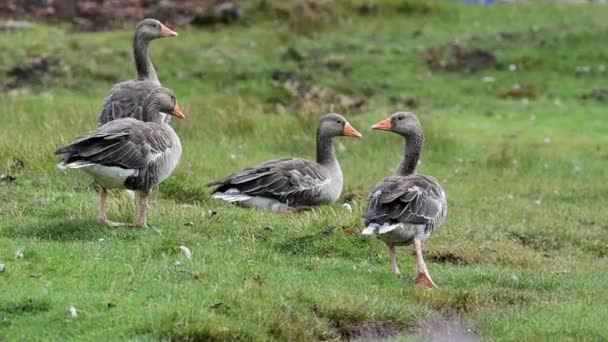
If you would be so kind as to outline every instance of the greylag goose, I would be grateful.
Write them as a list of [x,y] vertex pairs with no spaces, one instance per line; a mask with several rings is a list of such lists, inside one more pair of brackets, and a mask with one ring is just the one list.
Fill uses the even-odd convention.
[[416,169],[419,159],[423,143],[423,132],[418,118],[412,113],[399,112],[372,126],[372,129],[394,132],[406,138],[405,156],[398,168],[395,176],[386,178],[377,183],[371,194],[365,216],[365,228],[362,233],[366,235],[374,234],[380,239],[387,244],[394,274],[399,276],[400,272],[396,257],[396,246],[413,245],[416,253],[418,273],[415,282],[422,287],[436,287],[425,264],[422,253],[422,244],[445,220],[447,213],[447,199],[444,191],[438,182],[433,177],[416,173]]
[[178,163],[182,150],[180,140],[173,129],[164,121],[167,114],[183,119],[184,115],[177,104],[174,93],[165,88],[157,88],[150,93],[143,103],[143,121],[130,118],[114,120],[76,139],[68,146],[58,149],[54,154],[63,155],[63,161],[57,166],[61,169],[81,169],[90,175],[100,186],[100,204],[97,221],[115,228],[126,224],[107,220],[105,210],[105,202],[108,189],[124,188],[135,191],[139,196],[139,204],[137,226],[145,227],[147,222],[146,216],[148,196],[152,187],[160,183],[170,175]]
[[151,40],[168,37],[176,37],[178,34],[165,26],[159,21],[155,19],[144,19],[138,23],[133,40],[133,47],[134,59],[138,77],[134,80],[122,82],[115,85],[106,97],[101,111],[98,118],[98,125],[100,126],[110,121],[121,118],[131,117],[140,120],[142,119],[143,105],[143,100],[152,90],[161,86],[153,64],[150,59],[149,52],[149,44]]
[[230,175],[223,179],[211,182],[206,186],[216,186],[212,197],[250,207],[255,207],[278,212],[289,212],[306,209],[312,206],[335,202],[340,196],[343,186],[343,175],[335,154],[332,139],[337,136],[361,137],[360,133],[342,116],[334,113],[324,115],[320,118],[317,130],[317,145],[316,162],[297,158],[284,158],[266,162]]

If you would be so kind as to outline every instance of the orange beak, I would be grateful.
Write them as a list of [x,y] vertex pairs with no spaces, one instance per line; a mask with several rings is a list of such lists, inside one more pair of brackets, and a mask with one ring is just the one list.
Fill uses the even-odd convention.
[[363,136],[351,125],[347,122],[345,125],[343,133],[345,137],[346,136],[360,138]]
[[164,37],[177,37],[178,35],[178,33],[170,29],[166,26],[162,24],[161,25],[161,35]]
[[375,124],[371,126],[372,129],[379,130],[390,131],[392,128],[392,122],[390,118],[388,118]]
[[181,119],[185,119],[185,115],[182,113],[180,108],[178,104],[176,104],[174,108],[173,112],[169,113],[172,115],[176,117]]

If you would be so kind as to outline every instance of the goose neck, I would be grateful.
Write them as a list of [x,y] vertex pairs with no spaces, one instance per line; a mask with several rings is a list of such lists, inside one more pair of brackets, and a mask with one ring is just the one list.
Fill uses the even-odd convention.
[[155,69],[150,59],[149,54],[149,44],[150,40],[146,38],[141,36],[140,34],[136,34],[134,38],[133,46],[134,58],[137,71],[137,77],[139,80],[146,79],[157,81],[158,79]]
[[423,144],[423,136],[421,132],[417,132],[406,137],[405,155],[398,167],[397,174],[403,176],[414,174],[419,160]]
[[336,162],[335,150],[332,141],[332,137],[327,135],[322,132],[318,131],[317,134],[317,162],[322,165],[330,165]]

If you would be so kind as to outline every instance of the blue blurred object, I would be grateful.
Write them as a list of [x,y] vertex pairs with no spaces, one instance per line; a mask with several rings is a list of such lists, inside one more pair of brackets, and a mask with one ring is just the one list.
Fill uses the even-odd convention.
[[493,0],[461,0],[465,2],[465,3],[474,4],[479,4],[490,5],[495,4],[495,1]]

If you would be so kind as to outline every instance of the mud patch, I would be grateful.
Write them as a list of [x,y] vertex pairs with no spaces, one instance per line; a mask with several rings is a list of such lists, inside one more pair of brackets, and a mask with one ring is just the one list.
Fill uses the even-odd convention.
[[59,77],[63,74],[64,68],[61,64],[59,59],[43,55],[26,60],[23,64],[15,66],[6,73],[8,80],[4,83],[3,90],[8,91],[19,88],[26,88],[36,87],[53,84],[56,80]]
[[468,48],[464,47],[459,44],[451,43],[446,46],[442,46],[429,49],[424,53],[423,57],[428,67],[433,71],[457,72],[476,73],[484,70],[496,68],[497,64],[497,57],[491,52],[477,48]]
[[538,88],[532,85],[521,86],[517,85],[509,89],[504,91],[498,94],[499,97],[504,98],[518,99],[525,98],[536,98],[539,94]]

